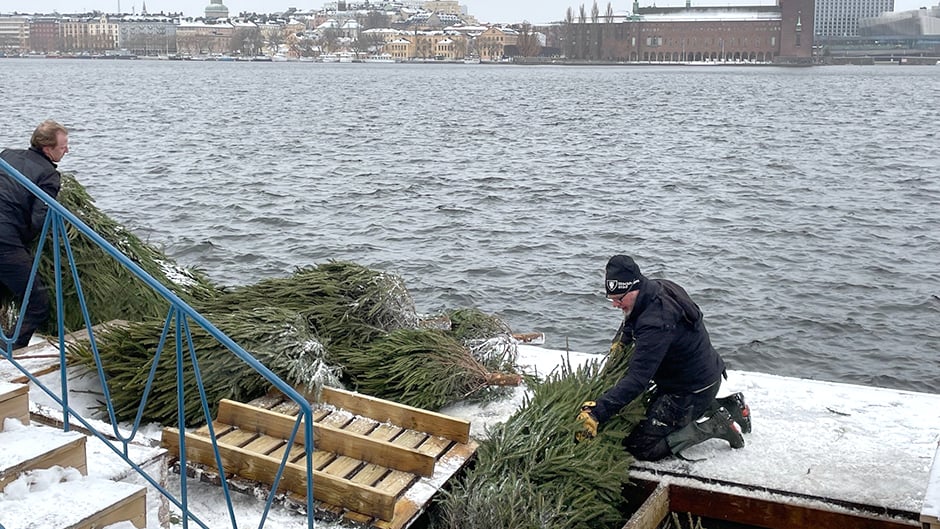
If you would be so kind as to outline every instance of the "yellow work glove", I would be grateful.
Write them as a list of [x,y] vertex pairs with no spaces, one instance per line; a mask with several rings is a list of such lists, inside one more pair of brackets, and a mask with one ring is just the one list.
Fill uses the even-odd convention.
[[624,347],[622,342],[618,340],[610,345],[609,354],[610,356],[614,356],[618,355],[622,352]]
[[598,422],[593,414],[593,410],[596,405],[596,401],[587,401],[582,404],[580,412],[576,418],[581,424],[582,430],[575,433],[575,441],[579,442],[592,439],[597,435]]

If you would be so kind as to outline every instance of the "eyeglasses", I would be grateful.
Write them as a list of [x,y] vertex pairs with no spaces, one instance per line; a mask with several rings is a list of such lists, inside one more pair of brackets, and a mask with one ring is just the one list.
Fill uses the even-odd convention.
[[625,293],[618,296],[608,297],[607,298],[608,301],[614,303],[620,304],[623,300],[625,296],[629,293],[629,291]]

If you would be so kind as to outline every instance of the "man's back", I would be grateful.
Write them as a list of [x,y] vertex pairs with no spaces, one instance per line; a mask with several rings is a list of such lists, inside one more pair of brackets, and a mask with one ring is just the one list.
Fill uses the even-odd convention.
[[[45,205],[28,190],[12,177],[4,173],[0,179],[0,246],[13,247],[24,247],[37,236],[42,225],[46,210]],[[6,149],[0,154],[1,158],[50,195],[56,197],[60,187],[60,176],[54,164],[37,149]]]

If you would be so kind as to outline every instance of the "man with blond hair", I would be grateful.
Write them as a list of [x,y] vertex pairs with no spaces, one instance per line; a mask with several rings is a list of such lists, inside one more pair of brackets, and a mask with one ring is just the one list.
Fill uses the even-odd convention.
[[[37,275],[31,292],[27,292],[33,261],[29,248],[40,233],[47,213],[47,205],[0,168],[0,294],[4,298],[11,298],[18,306],[27,305],[18,336],[14,336],[13,349],[27,346],[35,330],[48,319],[50,307],[49,297],[45,286]],[[57,169],[57,164],[69,150],[67,129],[55,121],[49,120],[43,122],[33,131],[29,149],[4,149],[0,157],[50,196],[56,198],[60,189],[60,174]],[[5,350],[9,344],[3,343]]]

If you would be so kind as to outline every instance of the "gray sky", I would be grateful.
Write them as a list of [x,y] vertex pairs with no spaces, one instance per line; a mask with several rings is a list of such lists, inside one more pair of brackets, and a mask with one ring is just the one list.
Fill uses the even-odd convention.
[[[90,11],[117,12],[119,7],[122,12],[139,12],[144,1],[149,12],[182,12],[186,16],[200,16],[210,0],[0,0],[0,12],[48,12],[57,11],[61,13]],[[535,23],[562,20],[569,5],[575,10],[583,3],[589,11],[594,1],[552,0],[464,0],[460,3],[467,6],[470,13],[482,22],[520,22],[524,20]],[[284,11],[291,6],[303,10],[322,8],[323,0],[222,0],[233,15],[243,11],[268,12]],[[694,0],[695,4],[716,6],[725,5],[758,4],[762,5],[773,4],[774,0]],[[895,10],[900,11],[938,4],[939,0],[895,0]],[[633,0],[617,0],[610,2],[615,12],[625,12],[631,9]],[[684,5],[684,0],[659,0],[654,3],[659,6],[671,6]],[[598,6],[602,12],[606,10],[607,0],[598,0]],[[651,5],[655,0],[641,0],[641,5]]]

